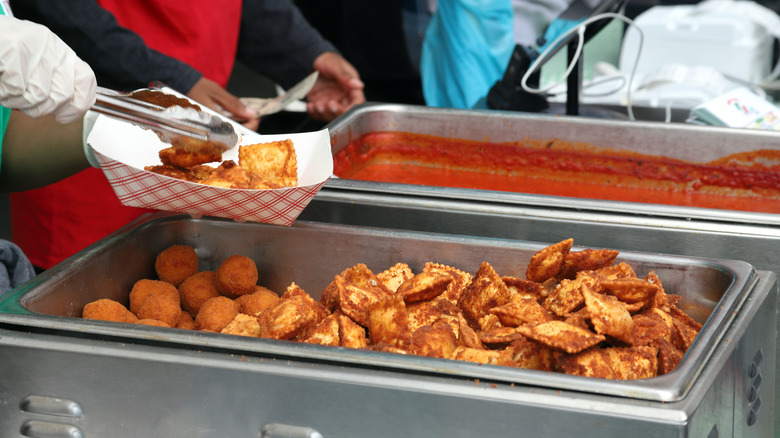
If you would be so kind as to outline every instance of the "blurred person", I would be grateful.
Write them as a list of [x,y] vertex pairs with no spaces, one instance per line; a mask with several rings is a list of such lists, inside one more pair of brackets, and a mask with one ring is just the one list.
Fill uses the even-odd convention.
[[419,68],[419,53],[425,28],[430,17],[427,7],[420,9],[422,0],[365,1],[361,0],[333,0],[325,2],[318,0],[295,0],[296,4],[310,23],[326,38],[334,44],[348,61],[358,70],[365,85],[364,93],[368,101],[424,105]]
[[[52,183],[89,167],[83,140],[85,136],[83,117],[95,100],[96,79],[90,67],[76,56],[56,35],[43,26],[6,15],[9,11],[0,3],[0,111],[0,189],[4,192],[39,187]],[[35,274],[32,264],[19,247],[11,242],[0,239],[0,295],[31,279]]]
[[[319,72],[318,80],[307,96],[307,112],[311,118],[325,121],[333,119],[354,105],[364,102],[363,85],[355,68],[340,55],[334,46],[309,25],[294,4],[288,0],[233,0],[218,2],[195,0],[186,2],[159,0],[70,0],[66,2],[39,0],[12,0],[11,4],[17,17],[45,24],[91,66],[101,86],[122,91],[144,88],[154,81],[159,81],[208,107],[224,110],[251,129],[257,128],[259,121],[256,115],[225,89],[236,59],[287,89],[315,70]],[[151,210],[122,206],[102,173],[97,169],[88,169],[58,183],[39,189],[10,195],[12,238],[25,252],[36,267],[45,270]]]
[[486,95],[495,82],[502,77],[515,46],[514,35],[514,15],[511,0],[452,0],[438,2],[425,34],[422,48],[420,64],[423,90],[426,104],[433,107],[471,108]]

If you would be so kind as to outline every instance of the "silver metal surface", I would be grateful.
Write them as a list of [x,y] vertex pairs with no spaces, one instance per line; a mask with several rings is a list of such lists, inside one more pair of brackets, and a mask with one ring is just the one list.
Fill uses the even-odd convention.
[[[768,131],[687,125],[686,124],[613,120],[482,110],[464,110],[388,104],[367,104],[352,109],[328,125],[334,156],[354,139],[368,133],[391,131],[419,133],[450,138],[496,142],[513,142],[522,139],[556,139],[566,141],[590,143],[596,146],[660,156],[697,163],[704,163],[736,153],[761,149],[780,150],[780,133]],[[504,192],[364,181],[331,178],[322,190],[342,190],[433,198],[462,199],[477,199],[481,201],[547,208],[557,208],[694,219],[701,218],[740,223],[780,225],[780,215],[772,214],[690,207]]]
[[[124,288],[138,274],[148,274],[153,255],[144,255],[174,241],[195,242],[200,259],[216,261],[230,252],[254,251],[264,261],[269,257],[293,266],[299,257],[315,258],[319,263],[338,265],[325,257],[312,255],[324,242],[341,261],[349,257],[334,241],[322,240],[300,250],[281,250],[261,230],[272,227],[311,240],[310,232],[343,228],[306,223],[289,228],[155,215],[152,221],[141,223],[129,233],[121,232],[89,248],[25,287],[21,307],[36,311],[25,319],[0,319],[0,436],[75,436],[258,437],[271,424],[325,437],[518,436],[573,436],[591,438],[641,433],[642,437],[770,437],[774,395],[755,383],[774,381],[774,334],[769,330],[776,319],[776,275],[766,271],[756,272],[757,283],[742,293],[744,300],[682,400],[664,402],[511,382],[498,378],[476,378],[443,372],[433,372],[307,356],[306,349],[293,352],[250,347],[246,342],[223,344],[225,336],[204,333],[195,340],[177,342],[178,330],[136,326],[129,330],[106,331],[116,323],[72,325],[64,314],[78,313],[79,302]],[[476,242],[477,258],[494,255],[481,245],[496,242],[498,259],[525,248],[525,243],[469,238],[465,242]],[[444,236],[423,242],[425,250],[438,242],[443,253],[463,261],[462,239]],[[262,271],[272,284],[285,284],[298,270]],[[386,234],[365,228],[357,236],[400,238],[404,248],[413,243],[402,238],[419,233]],[[626,254],[628,260],[645,268],[658,262],[658,255]],[[693,264],[692,278],[681,283],[693,285],[702,282],[694,272],[712,269],[711,261]],[[251,237],[226,244],[234,228]],[[664,262],[671,271],[662,270],[664,279],[674,272],[676,257]],[[386,250],[392,258],[400,248],[390,246]],[[371,252],[361,242],[360,257]],[[303,286],[310,289],[324,278]],[[664,285],[677,287],[677,279]],[[496,266],[509,267],[507,259]],[[125,261],[117,270],[116,260]]]
[[610,381],[536,371],[368,351],[178,330],[146,330],[142,327],[79,319],[83,305],[100,298],[109,298],[125,303],[134,282],[142,278],[153,278],[154,256],[172,244],[193,245],[200,258],[201,270],[213,270],[230,255],[242,254],[254,259],[258,266],[261,284],[280,293],[294,281],[317,300],[337,273],[358,263],[363,263],[377,273],[399,262],[407,263],[415,272],[420,272],[426,262],[444,263],[474,274],[482,262],[487,261],[502,275],[523,277],[529,258],[546,244],[504,239],[493,239],[301,222],[291,228],[208,219],[194,220],[186,216],[170,215],[142,224],[96,244],[78,259],[54,268],[4,302],[13,304],[17,300],[22,314],[0,314],[0,321],[33,327],[109,336],[133,336],[195,347],[206,344],[225,348],[286,356],[493,380],[664,402],[679,400],[686,395],[756,281],[755,271],[751,265],[740,261],[686,258],[652,253],[622,252],[617,260],[629,263],[641,277],[652,269],[659,276],[666,291],[683,297],[679,306],[704,326],[675,372],[651,379],[631,381]]

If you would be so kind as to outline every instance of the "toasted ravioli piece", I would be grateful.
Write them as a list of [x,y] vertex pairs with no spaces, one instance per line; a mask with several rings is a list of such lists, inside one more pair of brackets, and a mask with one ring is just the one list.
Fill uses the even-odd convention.
[[672,343],[663,338],[659,338],[652,344],[658,348],[658,374],[662,375],[670,372],[676,368],[682,360],[684,353],[673,345]]
[[398,263],[384,271],[377,274],[377,277],[390,292],[395,293],[400,285],[413,277],[414,273],[408,265],[404,263]]
[[659,309],[649,309],[641,313],[632,316],[633,323],[631,344],[635,346],[644,346],[653,344],[653,342],[659,339],[664,339],[668,342],[672,342],[674,327],[673,319],[667,314]]
[[446,299],[455,304],[457,304],[461,294],[472,281],[472,276],[467,272],[461,270],[454,267],[437,263],[429,262],[424,265],[423,272],[437,272],[446,274],[452,277],[452,281],[448,284],[447,288],[440,297]]
[[631,380],[651,378],[658,375],[658,363],[657,350],[653,347],[645,346],[643,347],[614,347],[601,349],[600,352],[605,358],[612,370],[616,379]]
[[529,323],[534,324],[552,320],[550,313],[545,309],[534,299],[516,295],[510,302],[502,306],[492,308],[489,312],[496,315],[504,326],[510,326],[515,327]]
[[340,331],[338,315],[334,313],[329,315],[318,324],[308,331],[306,336],[303,340],[303,342],[324,345],[338,346],[341,345]]
[[364,328],[342,313],[338,312],[339,331],[339,335],[341,342],[341,346],[349,348],[354,348],[358,349],[367,347],[367,336]]
[[292,283],[278,303],[273,307],[266,310],[257,317],[261,328],[260,337],[288,340],[294,338],[308,328],[320,322],[326,316],[326,312],[307,294],[294,283]]
[[581,292],[581,285],[586,284],[593,288],[596,288],[597,281],[594,276],[586,275],[579,275],[576,279],[572,280],[565,279],[561,281],[543,302],[543,307],[559,316],[563,316],[574,311],[584,305],[584,299]]
[[656,285],[658,288],[653,300],[649,303],[651,307],[656,307],[668,313],[670,309],[675,303],[673,302],[674,298],[670,298],[666,293],[660,279],[654,271],[650,271],[645,277],[645,280],[652,284]]
[[424,356],[442,358],[452,358],[458,343],[457,336],[450,325],[446,320],[439,320],[433,324],[422,327],[412,334],[412,350],[414,354]]
[[507,344],[513,341],[524,338],[522,334],[519,333],[516,327],[496,327],[486,330],[477,332],[480,341],[489,348],[495,349],[503,344]]
[[532,299],[539,301],[547,297],[547,291],[540,283],[515,277],[503,276],[502,279],[509,289],[513,299],[518,296],[520,297]]
[[222,160],[222,155],[217,153],[202,153],[192,152],[172,147],[168,147],[159,151],[158,155],[164,166],[165,165],[169,165],[181,168],[189,168],[195,166],[213,162],[218,162]]
[[438,298],[433,300],[407,304],[407,308],[410,330],[414,331],[423,326],[430,325],[444,316],[449,316],[460,317],[461,313],[460,309],[454,304],[447,300],[442,298]]
[[512,359],[517,367],[521,368],[548,371],[553,370],[554,359],[552,350],[538,343],[528,340],[525,337],[512,341],[508,348],[512,353]]
[[618,299],[626,303],[644,303],[653,299],[660,288],[655,284],[639,278],[619,278],[615,279],[604,279],[599,282],[602,292],[614,295]]
[[600,349],[594,347],[581,352],[577,354],[569,354],[555,353],[556,367],[566,374],[589,377],[608,379],[615,379],[615,375],[606,357],[602,354]]
[[636,274],[632,267],[626,263],[622,262],[617,264],[602,268],[595,271],[594,272],[608,279],[629,278],[637,278]]
[[503,282],[500,277],[489,263],[483,262],[472,281],[466,288],[461,295],[458,302],[458,306],[463,312],[467,319],[471,323],[477,323],[491,308],[506,304],[510,299],[510,294],[509,290]]
[[570,238],[544,248],[533,255],[528,264],[526,272],[526,279],[534,282],[543,283],[546,279],[554,278],[560,273],[564,266],[564,261],[572,247],[574,240]]
[[297,185],[297,158],[293,144],[291,140],[287,139],[286,140],[240,146],[239,149],[239,165],[251,172],[261,176],[262,178],[271,182],[276,183],[284,187],[292,187]]
[[596,270],[604,268],[612,264],[619,254],[617,250],[601,249],[585,249],[575,252],[570,252],[565,256],[564,261],[563,268],[556,278],[562,279],[566,278],[571,279],[576,278],[576,274],[581,271]]
[[225,160],[205,178],[198,181],[200,183],[217,187],[233,189],[250,189],[250,175],[247,170],[241,167],[231,160]]
[[427,301],[437,297],[442,294],[453,279],[450,275],[443,273],[432,271],[425,271],[414,276],[399,286],[396,293],[402,296],[405,302],[410,303],[422,301]]
[[407,350],[411,344],[411,331],[409,330],[408,317],[403,297],[397,294],[386,297],[371,305],[367,311],[369,337],[372,344],[387,344],[397,348]]
[[459,329],[458,336],[458,346],[465,347],[477,349],[485,349],[484,345],[480,341],[476,331],[470,327],[464,317],[460,316],[458,320]]
[[337,276],[336,281],[338,291],[339,309],[357,323],[368,328],[369,322],[368,311],[371,306],[385,298],[392,296],[376,288],[363,288],[346,281],[343,277]]
[[591,322],[596,333],[610,336],[626,342],[630,342],[632,338],[633,322],[631,315],[622,304],[615,297],[596,293],[591,290],[587,285],[583,284],[581,290]]
[[245,336],[256,337],[260,336],[260,326],[256,318],[239,312],[229,324],[222,329],[220,333]]
[[500,350],[485,350],[458,346],[455,351],[454,356],[455,360],[461,360],[476,363],[507,366],[515,366],[512,355],[512,351],[508,349]]
[[566,323],[561,321],[551,321],[531,326],[526,326],[518,327],[517,331],[524,336],[531,339],[553,348],[561,350],[571,354],[577,353],[604,341],[605,337]]
[[675,346],[685,353],[692,344],[699,331],[700,331],[701,325],[696,322],[675,306],[673,306],[670,313],[673,320],[673,324],[674,330],[672,339]]
[[[351,283],[355,287],[359,288],[366,291],[371,295],[384,296],[392,293],[372,271],[364,264],[358,264],[341,272],[337,277],[341,277],[341,284]],[[339,306],[339,299],[340,291],[338,282],[334,279],[326,288],[323,292],[320,299],[320,303],[331,311],[337,310]]]

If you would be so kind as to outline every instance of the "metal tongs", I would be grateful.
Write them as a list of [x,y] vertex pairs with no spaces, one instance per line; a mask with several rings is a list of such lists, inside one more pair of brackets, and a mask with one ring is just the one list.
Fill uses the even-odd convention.
[[[141,91],[149,91],[165,94],[162,90],[145,89],[127,93],[122,93],[98,86],[96,102],[91,109],[96,112],[127,121],[133,124],[155,132],[163,142],[171,144],[174,148],[181,149],[196,153],[219,154],[235,146],[240,139],[233,125],[218,116],[194,108],[175,105],[166,107],[143,100],[134,95]],[[168,95],[174,98],[179,97]]]
[[241,102],[245,105],[255,110],[260,117],[281,111],[294,102],[305,97],[314,85],[318,77],[318,73],[316,70],[284,93],[272,98],[240,98]]

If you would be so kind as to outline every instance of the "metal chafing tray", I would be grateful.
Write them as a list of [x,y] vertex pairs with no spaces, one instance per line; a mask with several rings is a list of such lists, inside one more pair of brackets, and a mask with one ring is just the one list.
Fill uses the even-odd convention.
[[475,273],[480,263],[488,260],[501,275],[522,275],[531,254],[549,243],[393,230],[299,221],[290,228],[157,213],[121,230],[30,281],[0,302],[0,386],[2,436],[21,432],[26,436],[286,436],[447,436],[505,435],[521,428],[531,435],[606,436],[642,426],[646,436],[767,436],[771,434],[774,393],[762,389],[774,380],[776,300],[776,276],[740,261],[683,257],[621,250],[619,260],[629,262],[640,275],[652,269],[658,274],[668,292],[683,295],[680,306],[705,326],[678,368],[668,375],[641,381],[611,381],[437,359],[252,338],[77,319],[85,303],[105,297],[123,302],[136,279],[153,277],[154,256],[172,243],[194,245],[203,269],[213,269],[230,254],[250,255],[259,265],[261,284],[279,291],[294,281],[316,299],[335,274],[360,261],[376,272],[402,260],[418,271],[426,261],[438,261]]
[[[692,256],[715,257],[747,261],[757,268],[780,273],[780,259],[776,256],[780,241],[780,215],[667,205],[611,201],[476,190],[381,183],[331,178],[299,219],[368,226],[516,239],[556,241],[572,236],[579,244]],[[520,138],[555,138],[563,140],[591,142],[595,145],[700,161],[710,160],[737,152],[764,149],[780,150],[780,134],[766,131],[648,122],[640,122],[491,111],[456,110],[385,104],[369,104],[356,108],[328,125],[334,155],[363,134],[382,131],[404,131],[457,138],[512,142]],[[775,420],[775,435],[780,435],[780,414]],[[780,382],[774,382],[776,398],[780,392]]]

